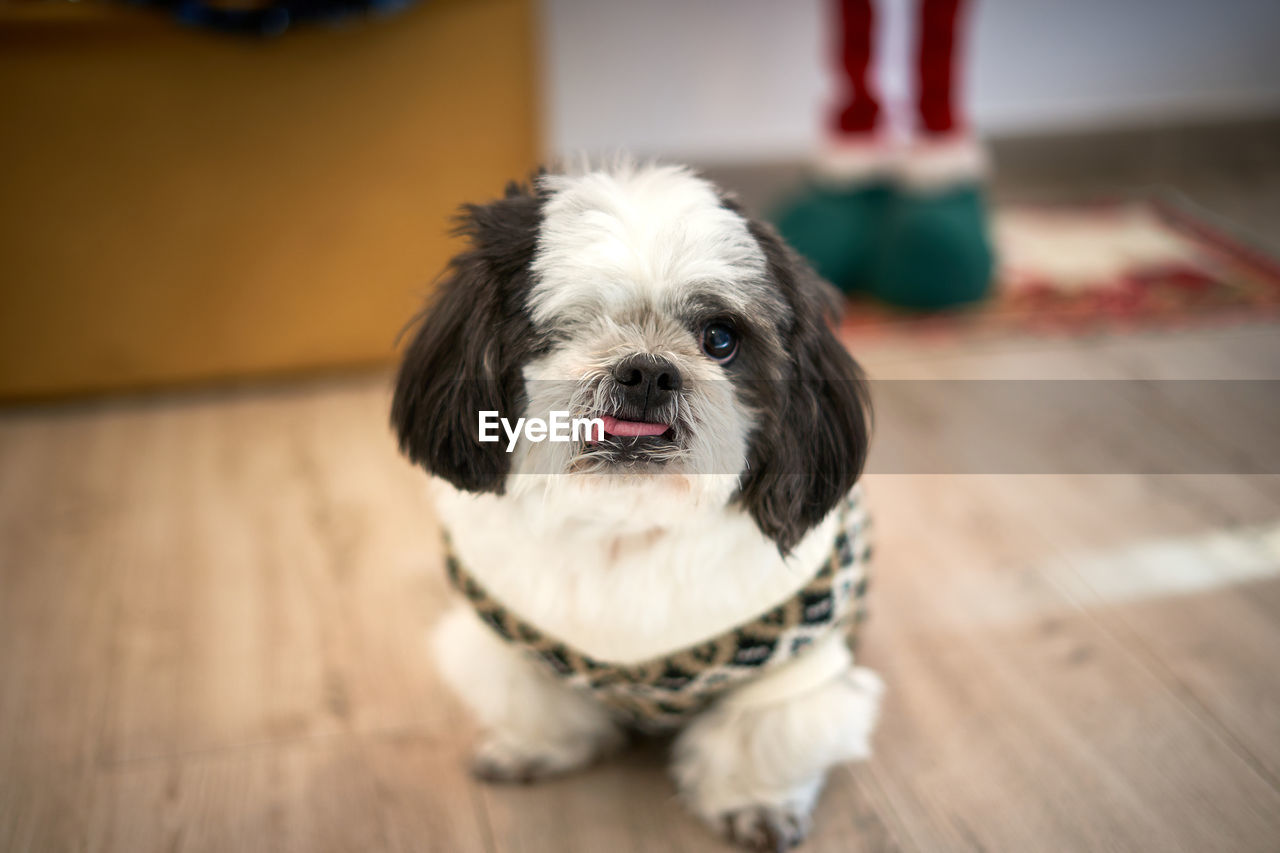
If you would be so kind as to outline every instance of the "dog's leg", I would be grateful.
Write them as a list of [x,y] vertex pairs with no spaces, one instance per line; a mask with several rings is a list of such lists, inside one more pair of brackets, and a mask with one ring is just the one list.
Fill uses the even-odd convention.
[[830,766],[867,757],[884,685],[873,671],[855,666],[842,636],[827,639],[800,658],[727,695],[691,723],[677,739],[672,770],[683,798],[697,815],[731,840],[753,849],[780,850],[800,843],[808,832],[812,812]]
[[526,782],[576,769],[622,744],[624,735],[603,707],[587,696],[557,682],[483,624],[468,605],[459,605],[446,614],[434,633],[434,648],[437,665],[445,680],[474,713],[487,731],[474,754],[472,768],[477,777],[494,782]]

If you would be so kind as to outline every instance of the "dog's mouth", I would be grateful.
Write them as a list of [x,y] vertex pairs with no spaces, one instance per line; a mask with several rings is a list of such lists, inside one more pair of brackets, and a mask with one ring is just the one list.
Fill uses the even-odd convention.
[[616,439],[621,438],[670,438],[671,431],[671,425],[664,423],[657,423],[638,421],[623,420],[605,414],[602,418],[606,440],[611,437]]
[[603,440],[589,441],[586,449],[588,454],[599,458],[603,457],[610,462],[628,464],[642,463],[661,464],[678,455],[679,451],[675,426],[670,423],[625,419],[610,415],[601,415],[604,428]]

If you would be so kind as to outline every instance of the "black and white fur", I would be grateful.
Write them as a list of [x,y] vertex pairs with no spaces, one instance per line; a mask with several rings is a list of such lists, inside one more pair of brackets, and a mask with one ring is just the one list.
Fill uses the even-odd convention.
[[[391,415],[403,451],[433,475],[440,515],[461,561],[482,584],[522,618],[595,658],[623,663],[645,660],[708,638],[756,616],[802,587],[828,555],[835,533],[834,509],[859,477],[868,441],[864,389],[858,368],[828,328],[834,294],[765,225],[750,219],[715,187],[684,168],[620,163],[607,168],[538,176],[530,189],[512,184],[499,201],[464,208],[461,230],[471,247],[454,259],[404,356]],[[872,671],[856,667],[843,638],[835,636],[811,652],[725,695],[678,734],[672,770],[682,797],[709,825],[750,846],[800,842],[829,767],[867,756],[882,686]],[[604,708],[541,672],[459,604],[437,629],[435,647],[441,673],[487,728],[474,765],[485,778],[512,780],[559,773],[584,765],[623,741],[619,725]],[[672,426],[660,440],[517,444],[477,442],[477,411],[498,410],[504,417],[545,416],[553,409],[599,417],[628,404],[616,365],[633,358],[663,360],[680,380],[660,410],[644,414]],[[724,365],[704,354],[699,337],[709,322],[728,324],[739,339],[737,356]]]

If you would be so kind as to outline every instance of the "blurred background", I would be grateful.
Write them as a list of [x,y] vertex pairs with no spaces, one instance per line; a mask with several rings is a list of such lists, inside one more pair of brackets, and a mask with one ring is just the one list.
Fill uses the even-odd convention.
[[[643,153],[709,162],[751,163],[800,159],[812,153],[820,141],[823,113],[834,97],[835,3],[813,0],[784,3],[755,0],[734,4],[731,15],[722,2],[661,0],[643,5],[552,0],[544,5],[547,142],[552,152],[609,151],[621,146]],[[1238,0],[1214,9],[1189,0],[1116,4],[1087,0],[1067,6],[1043,0],[974,3],[967,24],[965,86],[974,123],[982,133],[999,137],[1206,122],[1276,115],[1280,68],[1270,47],[1280,24],[1280,10],[1264,0]],[[882,91],[908,89],[913,83],[905,69],[879,83]]]
[[[4,282],[0,297],[0,395],[14,399],[389,363],[397,334],[449,255],[448,218],[460,202],[493,197],[505,181],[567,155],[630,152],[696,164],[763,212],[798,185],[826,138],[827,117],[838,94],[836,4],[820,0],[589,2],[585,0],[428,2],[397,8],[294,3],[292,19],[249,17],[255,4],[169,4],[144,5],[12,0],[0,7],[0,99],[5,125],[0,147],[7,174],[0,212]],[[979,2],[963,23],[957,84],[977,135],[994,153],[993,187],[998,200],[1104,199],[1152,187],[1177,192],[1230,222],[1232,235],[1252,245],[1273,243],[1279,233],[1280,63],[1274,51],[1280,7],[1266,0],[1064,4]],[[910,96],[909,45],[881,46],[904,57],[878,81],[883,98]]]
[[[544,162],[622,152],[694,164],[800,243],[849,296],[839,333],[871,376],[879,422],[866,483],[878,535],[871,615],[857,652],[890,686],[873,760],[833,774],[810,841],[811,850],[1280,850],[1280,834],[1280,214],[1280,4],[1270,0],[987,0],[965,5],[955,30],[956,140],[989,159],[946,190],[864,182],[867,151],[928,156],[902,139],[838,146],[832,120],[849,93],[839,70],[844,0],[169,0],[129,3],[0,0],[0,850],[192,850],[727,850],[674,803],[660,749],[641,749],[578,776],[520,790],[477,787],[465,772],[474,723],[446,694],[425,653],[424,632],[447,604],[436,523],[419,473],[398,455],[386,419],[398,339],[459,243],[448,232],[457,205],[491,198]],[[917,84],[911,28],[877,40],[876,90],[886,109],[909,115]],[[902,22],[922,3],[883,0],[877,13]],[[885,232],[840,224],[865,214]]]

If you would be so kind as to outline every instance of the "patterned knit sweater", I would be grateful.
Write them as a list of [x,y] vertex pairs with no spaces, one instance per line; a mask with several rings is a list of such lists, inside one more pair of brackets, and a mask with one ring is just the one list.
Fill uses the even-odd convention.
[[446,569],[452,584],[473,606],[482,620],[505,640],[523,649],[531,658],[565,683],[593,694],[627,724],[648,731],[664,731],[680,726],[724,691],[803,655],[819,639],[835,631],[847,631],[852,643],[858,624],[865,618],[866,572],[871,554],[868,517],[860,504],[860,489],[855,489],[841,506],[838,529],[829,556],[802,589],[765,612],[725,632],[678,651],[638,663],[620,664],[597,660],[542,632],[499,603],[462,567],[445,535]]

